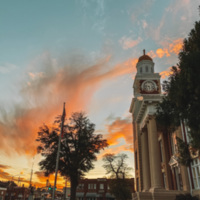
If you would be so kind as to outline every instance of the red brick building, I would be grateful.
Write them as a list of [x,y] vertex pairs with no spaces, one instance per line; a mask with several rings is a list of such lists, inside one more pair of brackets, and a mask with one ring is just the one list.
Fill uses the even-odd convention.
[[29,188],[21,187],[11,187],[13,188],[8,188],[6,196],[6,199],[13,200],[27,200],[29,196],[30,192],[30,189]]
[[5,199],[7,188],[4,188],[0,187],[0,200],[5,200]]
[[[109,179],[104,178],[101,178],[97,179],[83,179],[79,181],[79,186],[78,184],[76,196],[78,200],[113,200],[115,199],[113,195],[110,193],[109,184]],[[130,179],[131,187],[132,188],[133,188],[132,192],[134,192],[134,178]]]

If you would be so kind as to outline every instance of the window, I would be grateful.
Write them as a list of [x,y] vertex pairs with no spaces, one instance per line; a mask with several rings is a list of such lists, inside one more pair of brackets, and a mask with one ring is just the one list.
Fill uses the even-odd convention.
[[139,178],[136,178],[136,190],[139,191]]
[[170,136],[171,140],[171,148],[172,154],[173,156],[175,152],[175,148],[174,144],[175,145],[173,132]]
[[159,141],[160,148],[161,162],[164,162],[164,160],[163,157],[164,159],[163,154],[163,149],[162,140]]
[[96,189],[96,184],[90,184],[92,183],[88,184],[88,189]]
[[166,187],[166,177],[164,172],[162,173],[163,179],[163,185],[165,189]]
[[153,74],[153,67],[151,67],[151,71]]
[[104,184],[100,184],[100,189],[104,189]]
[[142,73],[142,67],[140,67],[140,73]]
[[85,184],[81,183],[79,184],[77,189],[84,189],[84,185]]
[[137,156],[137,151],[135,151],[135,159],[136,171],[138,169],[138,165]]
[[198,158],[197,158],[193,160],[191,164],[192,170],[192,172],[194,184],[195,189],[199,189],[200,187],[200,162]]
[[148,66],[145,66],[145,71],[148,72]]

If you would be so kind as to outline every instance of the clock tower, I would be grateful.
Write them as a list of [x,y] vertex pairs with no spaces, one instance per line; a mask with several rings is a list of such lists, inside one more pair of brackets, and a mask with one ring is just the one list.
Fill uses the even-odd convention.
[[[173,159],[170,159],[169,154],[170,150],[169,142],[166,142],[166,136],[158,128],[155,116],[156,114],[156,105],[161,102],[163,97],[161,91],[160,77],[159,73],[155,73],[154,67],[154,63],[151,57],[145,54],[145,49],[143,55],[139,57],[137,65],[136,64],[137,71],[133,85],[133,91],[134,97],[131,103],[130,110],[129,110],[132,115],[134,156],[135,164],[135,183],[136,183],[134,200],[161,200],[159,199],[168,200],[174,200],[176,196],[180,192],[176,189],[183,186],[176,186],[183,181],[184,189],[188,191],[188,181],[186,168],[181,167],[175,172],[174,164],[171,170],[170,167]],[[179,171],[182,171],[182,178],[179,178]]]
[[151,57],[145,54],[145,50],[143,50],[143,55],[139,57],[137,65],[136,64],[137,72],[133,85],[133,91],[134,97],[131,102],[130,111],[132,113],[133,123],[134,154],[135,163],[135,167],[136,191],[140,193],[147,195],[149,199],[153,198],[155,190],[163,189],[163,181],[161,169],[160,151],[158,139],[158,135],[157,126],[155,118],[156,108],[156,104],[162,100],[160,80],[160,76],[159,73],[155,73],[154,67],[154,63]]
[[146,96],[144,95],[160,94],[161,92],[160,81],[160,77],[159,73],[155,73],[154,70],[154,63],[152,59],[152,58],[145,54],[145,50],[143,50],[143,54],[140,58],[139,56],[138,62],[136,66],[137,70],[137,72],[133,86],[134,90],[134,96],[137,97],[142,95]]

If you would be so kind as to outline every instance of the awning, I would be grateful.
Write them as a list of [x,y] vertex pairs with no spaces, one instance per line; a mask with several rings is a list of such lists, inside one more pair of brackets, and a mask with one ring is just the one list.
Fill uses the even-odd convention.
[[86,197],[96,197],[97,194],[95,193],[86,193]]
[[82,192],[77,192],[76,195],[76,197],[84,197],[84,193]]
[[114,198],[114,196],[112,194],[108,193],[107,192],[105,196],[107,197],[105,198]]

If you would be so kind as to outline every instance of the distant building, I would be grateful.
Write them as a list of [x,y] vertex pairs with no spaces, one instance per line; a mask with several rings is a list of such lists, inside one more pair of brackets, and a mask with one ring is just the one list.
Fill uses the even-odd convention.
[[[77,200],[113,200],[115,199],[113,195],[110,193],[109,184],[109,179],[103,178],[99,178],[97,179],[81,179],[77,188],[77,192],[76,194]],[[130,179],[131,188],[133,189],[132,192],[134,192],[134,178]]]
[[30,194],[30,190],[29,188],[21,187],[10,187],[10,188],[8,187],[6,195],[6,200],[28,200],[29,194]]
[[70,187],[65,187],[64,186],[63,191],[64,200],[69,200],[70,198]]
[[0,187],[0,200],[5,200],[6,192],[7,192],[7,188]]

